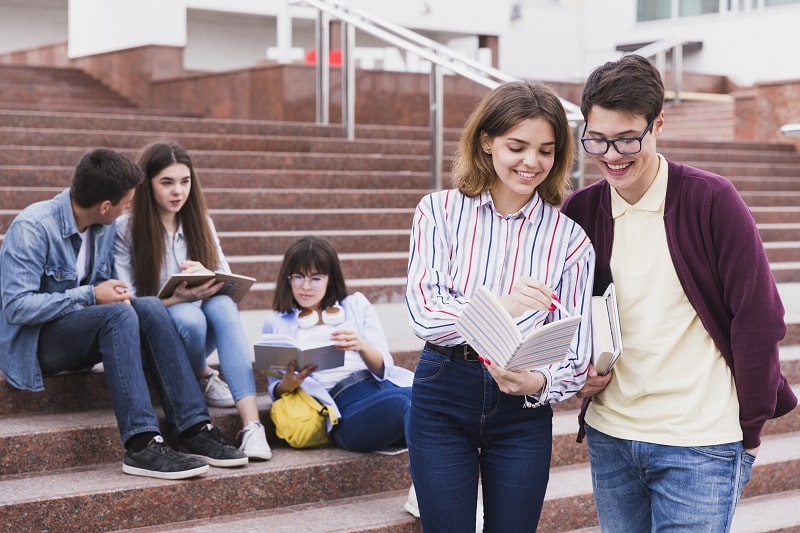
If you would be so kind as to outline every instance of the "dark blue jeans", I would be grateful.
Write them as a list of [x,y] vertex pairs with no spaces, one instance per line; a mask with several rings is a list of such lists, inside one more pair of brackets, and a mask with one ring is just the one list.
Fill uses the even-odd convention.
[[482,483],[485,531],[507,533],[536,531],[548,481],[552,443],[552,411],[551,407],[523,408],[524,398],[502,393],[482,363],[453,359],[425,348],[422,352],[415,374],[409,424],[408,442],[411,472],[417,496],[423,530],[427,533],[474,531],[479,474]]
[[352,451],[366,452],[380,450],[392,446],[404,446],[411,400],[411,387],[400,387],[387,380],[379,382],[370,377],[348,387],[334,398],[342,416],[330,434],[337,446]]
[[38,356],[42,371],[45,375],[87,368],[101,361],[123,443],[134,435],[145,432],[160,432],[158,420],[152,405],[143,367],[143,356],[159,393],[168,424],[177,434],[192,426],[209,420],[206,404],[190,366],[182,344],[163,303],[156,297],[132,298],[132,306],[123,303],[91,306],[70,313],[44,325],[39,335]]

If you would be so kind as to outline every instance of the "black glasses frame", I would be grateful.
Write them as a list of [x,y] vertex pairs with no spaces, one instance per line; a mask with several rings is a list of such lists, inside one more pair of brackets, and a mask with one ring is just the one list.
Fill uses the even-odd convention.
[[[642,148],[642,141],[649,131],[651,131],[655,120],[655,118],[650,121],[640,136],[631,138],[602,139],[596,138],[590,138],[584,137],[588,126],[588,122],[585,124],[583,133],[580,141],[585,152],[591,155],[605,155],[613,144],[614,149],[621,155],[633,155],[639,153]],[[638,149],[634,151],[624,151],[619,148],[616,143],[619,142],[631,142],[636,140],[638,144]],[[594,143],[605,143],[605,150],[601,152],[592,151],[587,148],[587,142]]]

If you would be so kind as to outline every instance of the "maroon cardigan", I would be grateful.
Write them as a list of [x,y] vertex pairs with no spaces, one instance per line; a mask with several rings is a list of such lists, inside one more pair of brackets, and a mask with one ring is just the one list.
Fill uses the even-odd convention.
[[[766,420],[784,415],[797,406],[797,399],[780,369],[779,343],[787,333],[783,306],[753,217],[732,184],[723,177],[695,168],[668,161],[668,178],[664,214],[667,243],[676,272],[687,298],[727,363],[734,377],[740,408],[739,418],[746,450],[760,445],[760,435]],[[610,202],[610,187],[604,179],[574,192],[563,204],[562,211],[582,226],[592,241],[596,252],[595,294],[601,294],[607,284],[613,237],[613,221]],[[589,404],[585,400],[580,419],[583,430],[583,415]]]

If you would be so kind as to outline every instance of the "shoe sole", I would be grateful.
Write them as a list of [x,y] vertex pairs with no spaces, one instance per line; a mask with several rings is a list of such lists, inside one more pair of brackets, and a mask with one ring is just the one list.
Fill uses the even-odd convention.
[[272,456],[271,450],[265,453],[259,452],[247,452],[242,450],[247,456],[250,460],[265,461],[270,460]]
[[173,472],[165,472],[146,469],[133,466],[123,463],[122,471],[127,474],[160,479],[173,480],[185,479],[199,476],[208,472],[209,468],[208,464],[193,469]]
[[241,458],[223,459],[218,459],[206,456],[185,452],[181,452],[188,456],[195,457],[204,460],[208,465],[216,467],[225,468],[243,466],[249,463],[247,455]]
[[224,408],[235,407],[235,402],[232,400],[210,400],[206,398],[206,402],[208,406],[215,407],[220,407]]

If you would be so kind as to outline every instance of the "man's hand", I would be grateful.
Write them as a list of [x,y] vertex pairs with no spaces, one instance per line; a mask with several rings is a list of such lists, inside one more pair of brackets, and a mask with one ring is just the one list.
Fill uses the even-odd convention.
[[112,280],[107,280],[94,287],[95,298],[97,305],[124,302],[129,302],[131,297],[126,284],[119,280],[111,279]]
[[594,367],[590,362],[588,372],[588,376],[585,384],[581,390],[575,395],[579,398],[587,398],[592,397],[604,390],[613,377],[613,369],[604,375],[599,375]]

